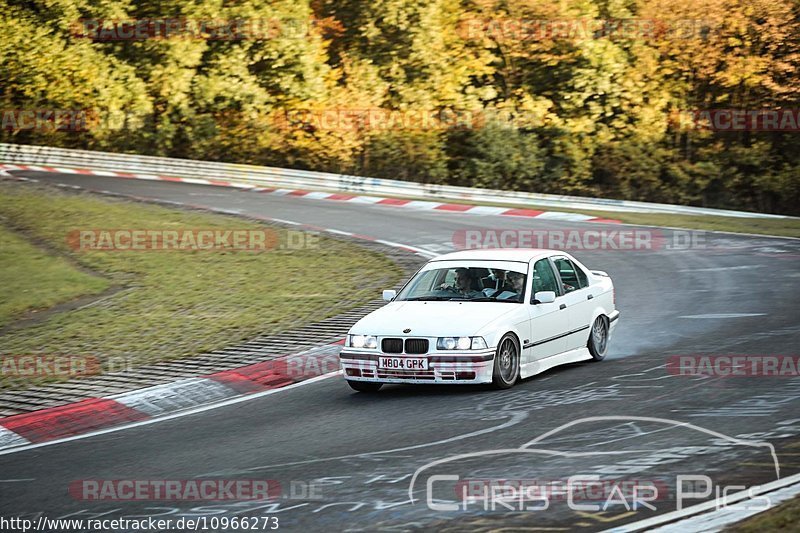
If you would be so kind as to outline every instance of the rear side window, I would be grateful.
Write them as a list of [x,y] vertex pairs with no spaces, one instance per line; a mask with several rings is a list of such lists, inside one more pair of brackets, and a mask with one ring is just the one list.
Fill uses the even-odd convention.
[[555,258],[554,262],[563,283],[563,288],[565,293],[573,291],[588,286],[588,280],[586,274],[569,260],[563,257],[561,258]]
[[581,288],[587,287],[589,284],[587,276],[583,269],[573,262],[571,262],[573,265],[579,281]]
[[542,259],[535,263],[533,271],[533,293],[544,291],[551,291],[556,292],[556,295],[561,294],[557,287],[557,280],[548,259]]

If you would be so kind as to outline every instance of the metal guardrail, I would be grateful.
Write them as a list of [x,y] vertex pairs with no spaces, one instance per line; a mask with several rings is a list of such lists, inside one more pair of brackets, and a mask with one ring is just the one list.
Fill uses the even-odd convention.
[[792,218],[787,216],[654,203],[485,189],[419,183],[340,174],[248,165],[126,154],[0,143],[0,162],[4,163],[114,171],[193,178],[220,179],[266,187],[323,190],[360,194],[405,197],[444,201],[450,200],[465,201],[481,204],[504,204],[527,207],[532,205],[559,208],[627,212],[725,216],[749,218]]

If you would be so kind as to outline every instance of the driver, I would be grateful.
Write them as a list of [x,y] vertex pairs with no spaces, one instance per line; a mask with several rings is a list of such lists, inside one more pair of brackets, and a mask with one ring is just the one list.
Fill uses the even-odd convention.
[[444,289],[453,291],[463,296],[474,297],[483,296],[482,292],[472,289],[471,284],[472,279],[468,268],[460,267],[455,270],[455,279],[454,286],[443,286]]

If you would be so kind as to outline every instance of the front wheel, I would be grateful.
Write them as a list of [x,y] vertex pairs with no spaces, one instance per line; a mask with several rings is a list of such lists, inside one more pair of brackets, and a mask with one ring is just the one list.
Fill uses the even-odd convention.
[[383,384],[381,383],[347,380],[348,385],[353,389],[359,392],[372,393],[379,391]]
[[515,384],[519,374],[519,347],[515,337],[510,334],[506,334],[499,343],[495,357],[492,383],[495,387],[501,389],[506,389],[511,387]]
[[609,329],[608,322],[605,316],[602,315],[597,317],[591,329],[587,346],[592,357],[598,361],[603,360],[607,352]]

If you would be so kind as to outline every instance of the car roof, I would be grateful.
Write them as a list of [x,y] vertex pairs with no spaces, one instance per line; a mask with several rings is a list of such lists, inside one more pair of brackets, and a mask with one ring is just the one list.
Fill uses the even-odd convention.
[[498,248],[496,249],[480,249],[459,251],[438,256],[430,261],[469,260],[498,260],[528,262],[534,259],[548,256],[554,254],[562,254],[563,252],[555,250],[532,248]]

